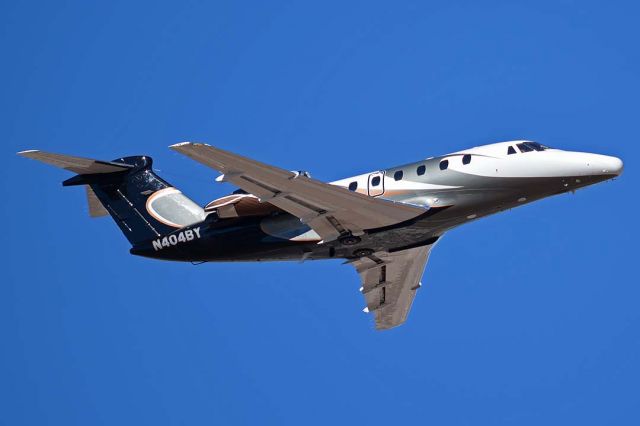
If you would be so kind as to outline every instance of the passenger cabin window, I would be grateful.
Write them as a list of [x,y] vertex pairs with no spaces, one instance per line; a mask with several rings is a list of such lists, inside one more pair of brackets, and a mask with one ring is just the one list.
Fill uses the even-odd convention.
[[440,162],[439,166],[440,170],[446,170],[448,168],[449,162],[448,160],[444,160]]
[[401,170],[394,172],[394,180],[397,181],[401,180],[403,177],[403,171]]
[[514,147],[513,146],[509,146],[508,149],[508,155],[515,154],[517,153]]
[[356,191],[358,185],[356,181],[349,183],[348,189],[351,191]]
[[465,165],[469,164],[471,161],[471,155],[469,154],[464,154],[462,158],[462,163]]
[[371,185],[374,186],[374,187],[379,185],[381,180],[379,176],[376,176],[371,179]]
[[417,175],[419,175],[420,176],[425,174],[426,170],[426,166],[424,165],[420,165],[417,169]]

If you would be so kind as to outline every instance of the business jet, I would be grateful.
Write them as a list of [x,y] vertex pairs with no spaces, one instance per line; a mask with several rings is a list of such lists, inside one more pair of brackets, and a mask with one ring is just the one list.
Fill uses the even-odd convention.
[[104,161],[30,150],[17,154],[71,171],[77,175],[63,182],[64,186],[85,185],[90,217],[110,215],[132,245],[131,254],[157,259],[195,262],[342,259],[358,271],[366,304],[364,311],[374,314],[376,329],[390,329],[405,322],[432,249],[446,231],[470,221],[550,196],[575,190],[620,176],[623,162],[616,157],[554,149],[526,139],[486,145],[327,183],[314,179],[306,171],[290,171],[269,165],[206,144],[187,142],[175,144],[169,148],[221,173],[216,181],[232,183],[240,189],[201,207],[153,172],[151,157],[134,156]]

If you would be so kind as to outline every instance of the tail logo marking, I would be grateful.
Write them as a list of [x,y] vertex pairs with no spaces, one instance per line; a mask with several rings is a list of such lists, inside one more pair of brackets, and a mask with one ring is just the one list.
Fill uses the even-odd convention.
[[196,227],[191,229],[190,229],[173,234],[160,238],[153,240],[153,246],[155,251],[158,251],[168,247],[174,246],[183,243],[191,241],[195,239],[200,239],[200,227]]

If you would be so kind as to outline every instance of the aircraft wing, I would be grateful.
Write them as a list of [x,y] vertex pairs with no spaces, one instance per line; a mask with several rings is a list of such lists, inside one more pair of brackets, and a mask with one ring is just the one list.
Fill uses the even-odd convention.
[[375,323],[378,330],[393,328],[404,323],[407,317],[417,290],[421,285],[420,281],[433,244],[391,253],[379,252],[368,257],[364,257],[352,262],[361,277],[362,286],[361,291],[365,297],[366,305],[365,312],[372,312],[375,316]]
[[366,230],[388,226],[412,219],[427,211],[420,207],[367,196],[344,188],[319,181],[301,174],[274,167],[206,144],[184,142],[170,146],[174,150],[223,173],[221,180],[232,183],[244,190],[259,197],[262,202],[268,202],[297,217],[319,234],[324,241],[330,241],[350,232],[358,236]]

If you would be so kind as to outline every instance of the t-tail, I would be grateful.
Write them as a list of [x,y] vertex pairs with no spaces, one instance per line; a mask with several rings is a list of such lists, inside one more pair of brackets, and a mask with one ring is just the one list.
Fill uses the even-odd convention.
[[90,216],[97,217],[109,214],[114,220],[130,243],[135,246],[155,240],[180,228],[203,221],[206,216],[202,208],[153,172],[152,167],[152,158],[145,156],[135,156],[120,158],[113,161],[103,161],[44,152],[36,150],[27,150],[17,154],[77,173],[77,175],[63,182],[63,186],[85,185],[86,189]]

